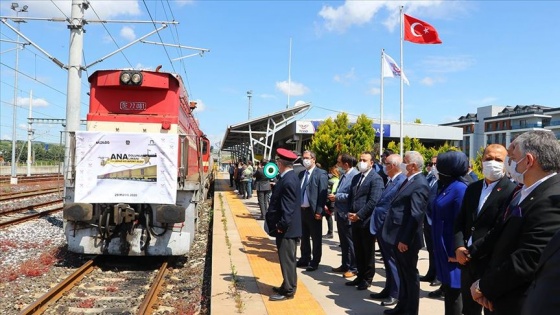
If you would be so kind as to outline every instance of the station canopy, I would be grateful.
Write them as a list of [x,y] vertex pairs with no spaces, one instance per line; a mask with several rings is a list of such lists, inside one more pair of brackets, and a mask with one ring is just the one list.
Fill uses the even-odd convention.
[[274,113],[249,120],[240,124],[230,125],[227,129],[222,142],[221,151],[230,151],[236,160],[248,157],[255,157],[255,154],[262,154],[263,157],[270,160],[275,134],[291,122],[298,115],[308,111],[311,105],[310,103],[306,103]]

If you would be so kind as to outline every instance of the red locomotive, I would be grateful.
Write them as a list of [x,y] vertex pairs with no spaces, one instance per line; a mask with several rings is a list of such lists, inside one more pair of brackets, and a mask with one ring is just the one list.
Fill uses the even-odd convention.
[[90,98],[86,132],[75,132],[71,146],[75,167],[72,171],[75,181],[74,187],[66,187],[65,205],[63,214],[69,250],[79,253],[137,256],[142,255],[182,255],[188,253],[194,236],[198,205],[205,197],[213,178],[209,141],[201,131],[193,114],[197,103],[190,102],[180,75],[157,71],[135,70],[100,70],[90,75]]

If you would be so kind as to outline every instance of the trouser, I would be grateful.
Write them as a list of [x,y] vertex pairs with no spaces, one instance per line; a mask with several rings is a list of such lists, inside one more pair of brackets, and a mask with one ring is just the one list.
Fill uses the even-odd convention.
[[358,271],[357,276],[360,280],[364,280],[370,284],[372,281],[375,274],[375,236],[372,235],[369,230],[369,225],[364,228],[361,221],[352,224],[352,234],[356,259],[357,271]]
[[271,191],[269,190],[265,190],[267,191],[257,191],[257,194],[258,202],[261,214],[263,218],[266,216],[267,208],[268,210],[269,200],[269,196],[267,195],[271,194]]
[[342,267],[346,270],[354,272],[356,271],[356,261],[353,241],[352,238],[352,230],[348,220],[345,213],[342,214],[337,212],[336,217],[337,228],[340,242],[341,250]]
[[419,249],[411,249],[410,245],[408,250],[404,252],[400,252],[397,247],[397,245],[393,245],[392,249],[395,256],[397,269],[400,279],[399,301],[396,307],[403,313],[410,315],[418,315],[419,309],[419,293],[420,285],[417,267]]
[[424,238],[426,246],[426,250],[428,251],[429,265],[428,270],[425,276],[428,280],[432,281],[435,280],[436,276],[435,264],[433,248],[433,240],[432,236],[431,227],[428,223],[426,218],[424,218],[423,230]]
[[382,238],[381,232],[378,232],[376,237],[380,248],[382,258],[384,262],[386,277],[386,282],[385,286],[384,291],[387,290],[388,294],[393,298],[398,299],[399,295],[400,278],[399,277],[396,265],[395,257],[393,253],[391,245],[385,242]]
[[[470,288],[473,283],[480,278],[474,267],[471,265],[465,265],[461,270],[461,285],[462,307],[462,311],[464,315],[481,315],[482,311],[482,305],[473,300],[471,293]],[[488,315],[492,314],[489,309],[484,309],[484,314]]]
[[234,174],[230,174],[229,181],[230,179],[230,187],[233,187],[234,181]]
[[276,242],[278,253],[279,260],[281,271],[283,277],[283,281],[281,287],[283,292],[287,295],[293,295],[296,293],[297,285],[296,257],[296,238],[291,238],[277,237]]
[[312,266],[317,267],[321,261],[322,253],[322,220],[315,220],[315,213],[312,208],[301,208],[302,224],[301,251],[301,259],[303,263],[308,263]]
[[445,315],[461,315],[462,310],[461,289],[459,288],[452,288],[446,284],[442,284],[441,288],[444,294],[444,301]]

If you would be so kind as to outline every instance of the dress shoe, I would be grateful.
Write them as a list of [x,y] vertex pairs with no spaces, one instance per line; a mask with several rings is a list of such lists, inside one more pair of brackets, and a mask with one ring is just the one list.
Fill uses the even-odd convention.
[[272,287],[272,291],[279,294],[280,293],[282,292],[282,288],[280,287]]
[[397,304],[398,302],[398,300],[392,297],[388,297],[388,298],[381,302],[381,306],[392,306]]
[[332,273],[333,272],[345,272],[348,270],[342,266],[341,266],[334,268],[335,267],[331,268]]
[[270,301],[282,301],[290,299],[293,299],[294,296],[292,295],[287,295],[277,294],[273,294],[275,295],[271,295],[269,298]]
[[321,238],[325,239],[333,239],[333,235],[332,233],[328,233]]
[[305,267],[309,266],[309,262],[299,261],[297,261],[296,266],[297,267]]
[[358,290],[364,290],[368,289],[371,285],[371,284],[364,280],[365,281],[362,281],[358,284],[357,289]]
[[418,279],[422,282],[431,282],[435,281],[435,278],[434,277],[422,276]]
[[441,285],[441,281],[440,281],[436,279],[434,280],[430,283],[430,286],[439,286]]
[[373,299],[385,299],[390,297],[388,292],[384,290],[380,291],[382,292],[376,293],[371,293],[370,296]]
[[307,271],[309,272],[314,271],[318,269],[318,266],[309,265],[306,269],[306,271]]
[[357,286],[362,280],[357,278],[351,281],[346,282],[345,285],[350,286]]
[[344,271],[343,277],[346,278],[350,278],[355,276],[356,274],[356,272],[350,271],[346,271],[345,273]]
[[387,309],[386,311],[385,309],[383,313],[389,315],[393,315],[404,314],[401,310],[397,308],[392,308],[394,309]]
[[440,287],[439,289],[436,290],[428,293],[428,297],[431,298],[436,299],[443,298],[444,296],[444,294]]

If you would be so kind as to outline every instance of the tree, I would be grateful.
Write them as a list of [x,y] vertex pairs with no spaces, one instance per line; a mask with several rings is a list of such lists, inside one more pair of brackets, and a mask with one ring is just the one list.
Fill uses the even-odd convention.
[[361,114],[357,119],[356,123],[351,127],[350,131],[351,137],[349,140],[349,144],[348,153],[358,158],[360,154],[365,151],[370,151],[374,148],[375,135],[375,131],[372,125],[373,121],[366,116],[365,114]]
[[[337,146],[333,145],[337,139],[336,126],[332,119],[329,117],[324,123],[319,126],[316,131],[308,148],[313,151],[316,155],[316,162],[321,164],[322,168],[327,169],[336,162],[337,150]],[[333,155],[334,157],[334,163],[333,160]]]

